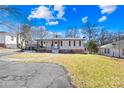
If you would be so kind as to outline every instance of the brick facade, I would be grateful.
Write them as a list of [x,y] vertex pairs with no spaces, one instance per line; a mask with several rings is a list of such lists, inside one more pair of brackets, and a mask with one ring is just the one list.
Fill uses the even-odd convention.
[[[83,49],[70,49],[72,50],[66,49],[59,49],[59,53],[77,53],[82,54],[80,53],[85,53]],[[51,53],[52,51],[53,50],[48,50],[45,49],[41,50],[37,50],[37,52],[44,52]]]
[[6,45],[4,43],[0,43],[0,47],[6,48]]
[[68,49],[64,50],[66,49],[62,49],[58,51],[61,53],[84,53],[84,50],[82,49],[76,49],[66,50]]
[[38,52],[40,52],[45,53],[45,52],[49,53],[53,52],[51,50],[41,49],[39,50],[35,50]]

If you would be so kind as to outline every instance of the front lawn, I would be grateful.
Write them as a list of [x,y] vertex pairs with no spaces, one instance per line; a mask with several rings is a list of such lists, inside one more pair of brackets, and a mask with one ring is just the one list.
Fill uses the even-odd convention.
[[[69,75],[71,78],[72,84],[73,84],[77,87],[86,87],[90,88],[99,87],[124,87],[124,60],[119,59],[115,58],[108,57],[97,55],[92,55],[76,54],[36,54],[33,56],[32,57],[33,53],[25,53],[27,54],[21,53],[23,54],[17,54],[11,56],[11,57],[16,58],[20,58],[20,55],[21,55],[21,58],[26,58],[27,55],[27,58],[33,57],[36,59],[30,60],[26,60],[28,61],[22,60],[19,61],[22,62],[49,62],[56,63],[60,65],[64,66],[69,73]],[[46,56],[44,57],[43,55],[44,55]]]
[[28,53],[24,52],[26,53],[20,53],[9,56],[11,58],[41,58],[49,55],[46,53],[43,54],[39,53]]

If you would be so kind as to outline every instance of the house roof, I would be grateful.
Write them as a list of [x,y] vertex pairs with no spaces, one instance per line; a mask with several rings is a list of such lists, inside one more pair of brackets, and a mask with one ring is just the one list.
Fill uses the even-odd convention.
[[1,33],[5,33],[7,32],[1,31],[0,32]]
[[114,47],[113,45],[114,43],[116,48],[118,48],[120,45],[120,48],[124,48],[124,40],[119,40],[121,41],[118,41],[111,43],[100,46],[100,48],[113,48]]
[[9,32],[1,31],[0,30],[0,34],[5,34],[11,36],[17,36],[14,34]]
[[50,38],[46,39],[36,39],[36,41],[40,41],[51,40],[84,40],[81,38],[54,38],[48,39]]

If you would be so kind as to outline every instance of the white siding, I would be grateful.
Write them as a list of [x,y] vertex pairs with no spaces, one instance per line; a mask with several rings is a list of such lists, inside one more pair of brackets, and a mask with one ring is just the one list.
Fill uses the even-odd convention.
[[69,47],[69,40],[62,40],[62,47],[60,44],[60,49],[84,49],[83,41],[81,41],[81,46],[79,46],[79,40],[75,40],[75,47],[74,44],[74,40],[70,40],[71,43]]
[[[74,40],[48,40],[47,42],[47,40],[43,40],[43,44],[45,48],[46,47],[47,49],[51,49],[51,48],[56,46],[54,45],[58,46],[59,49],[84,49],[84,44],[82,40],[75,40],[75,47],[74,44]],[[41,41],[40,41],[37,43],[41,45]],[[79,45],[79,41],[81,41],[81,46]],[[53,46],[50,45],[52,45],[52,41],[53,41]],[[61,41],[62,41],[62,47],[61,45]],[[70,47],[69,45],[69,41],[70,41]],[[57,42],[57,44],[54,43]],[[45,45],[44,43],[45,41]]]
[[5,44],[7,48],[17,48],[17,44],[16,37],[14,36],[12,41],[12,37],[6,33],[0,33],[0,43],[1,43]]
[[[17,43],[16,38],[15,36],[6,35],[5,38],[5,43],[8,44],[16,44]],[[13,41],[12,39],[13,36]]]
[[0,43],[5,43],[5,33],[0,33]]
[[[120,49],[120,55],[123,59],[124,57],[124,55],[122,53],[122,49]],[[124,49],[124,48],[123,47],[123,49]]]
[[18,39],[14,36],[6,35],[5,38],[5,43],[7,48],[17,48],[17,43],[16,39]]
[[[105,53],[103,48],[102,50],[101,48],[100,54],[106,55],[106,56],[119,57],[119,49],[115,48],[116,49],[111,48],[110,51],[110,53]],[[124,58],[124,55],[122,55],[122,49],[120,49],[120,57],[123,58]]]

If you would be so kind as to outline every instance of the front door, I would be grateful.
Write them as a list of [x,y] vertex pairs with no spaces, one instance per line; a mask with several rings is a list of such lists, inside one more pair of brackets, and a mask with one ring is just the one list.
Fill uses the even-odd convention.
[[52,51],[52,53],[58,53],[59,52],[59,48],[58,50],[59,46],[59,45],[57,41],[54,41]]
[[54,42],[54,48],[58,48],[58,42]]

